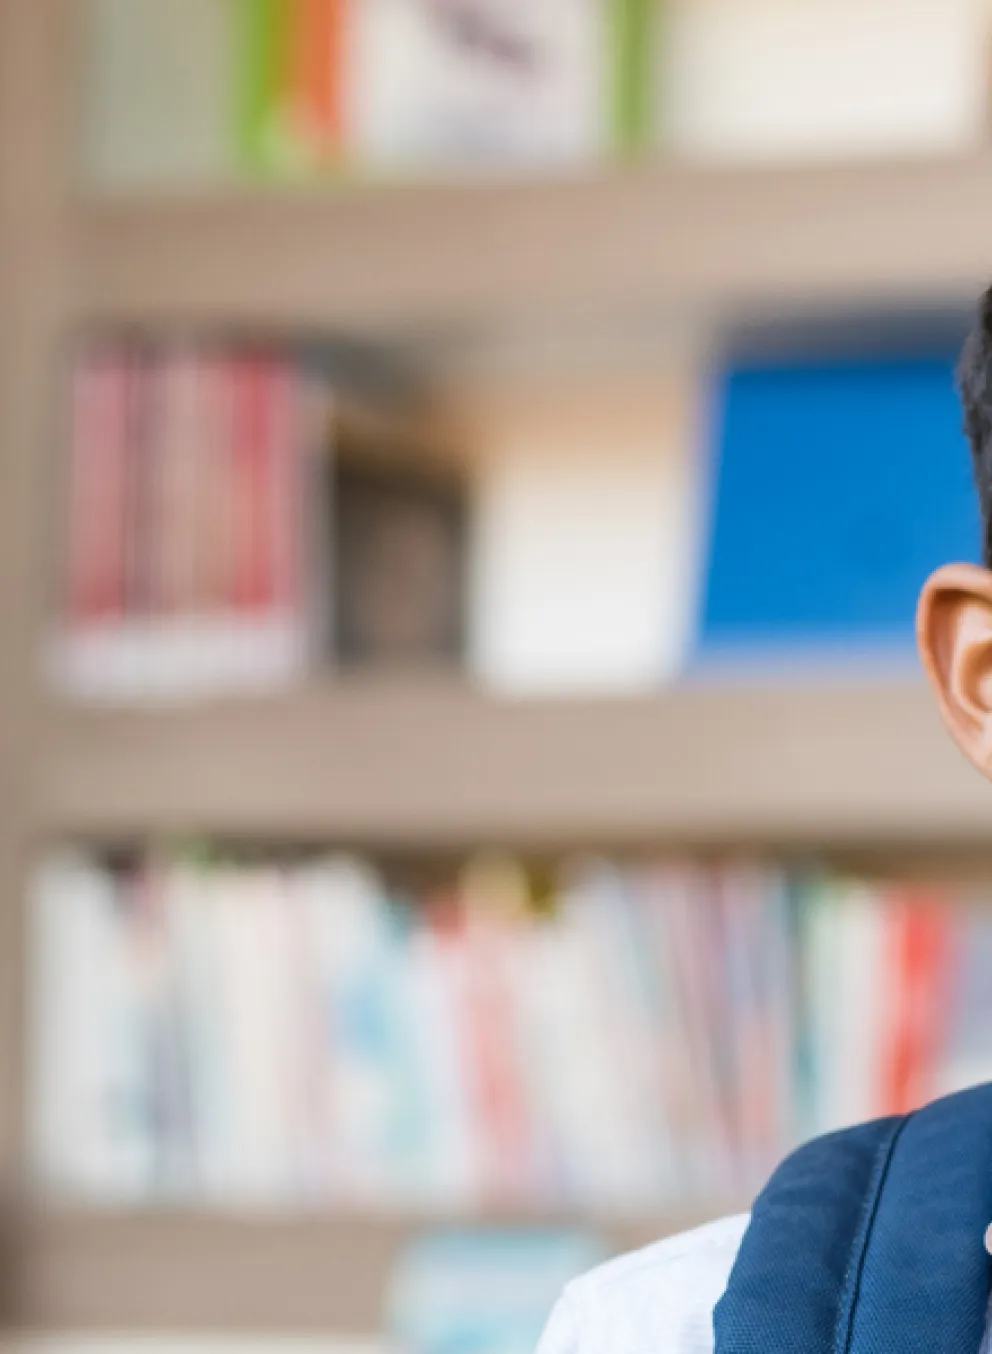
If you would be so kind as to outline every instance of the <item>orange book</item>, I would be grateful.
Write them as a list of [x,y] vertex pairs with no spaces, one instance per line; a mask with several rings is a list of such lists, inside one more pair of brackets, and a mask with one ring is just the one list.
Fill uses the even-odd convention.
[[349,0],[293,0],[290,21],[289,70],[289,102],[293,125],[309,155],[319,164],[332,163],[340,158],[346,136],[344,98],[345,53]]

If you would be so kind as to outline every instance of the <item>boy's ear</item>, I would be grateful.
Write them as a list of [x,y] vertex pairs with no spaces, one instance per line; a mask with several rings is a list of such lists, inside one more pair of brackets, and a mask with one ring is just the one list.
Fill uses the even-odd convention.
[[917,611],[917,632],[920,654],[944,721],[959,748],[986,777],[992,780],[992,571],[973,565],[955,564],[942,567],[926,582]]

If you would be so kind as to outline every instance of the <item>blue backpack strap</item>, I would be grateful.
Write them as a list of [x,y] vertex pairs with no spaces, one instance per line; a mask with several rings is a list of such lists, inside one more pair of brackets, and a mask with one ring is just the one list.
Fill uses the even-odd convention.
[[849,1282],[852,1257],[870,1221],[867,1202],[876,1193],[903,1120],[889,1119],[819,1139],[798,1150],[780,1167],[757,1200],[725,1293],[714,1312],[717,1354],[834,1354],[836,1335]]
[[793,1155],[777,1172],[757,1202],[725,1295],[715,1310],[716,1354],[966,1354],[977,1354],[983,1334],[991,1266],[983,1244],[984,1231],[992,1219],[992,1086],[940,1101],[908,1119],[887,1119],[814,1142]]
[[935,1103],[908,1120],[894,1151],[866,1254],[853,1308],[848,1345],[838,1347],[853,1354],[886,1354],[895,1349],[911,1354],[977,1354],[984,1330],[992,1265],[984,1245],[984,1234],[992,1219],[992,1086],[986,1086]]

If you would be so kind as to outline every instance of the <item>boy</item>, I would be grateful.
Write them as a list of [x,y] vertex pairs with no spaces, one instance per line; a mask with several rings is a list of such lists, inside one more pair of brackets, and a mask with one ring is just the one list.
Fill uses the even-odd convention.
[[[552,1314],[538,1354],[761,1354],[992,1354],[992,1311],[989,1307],[990,1262],[985,1250],[985,1230],[992,1221],[992,1086],[940,1102],[909,1118],[880,1121],[807,1145],[779,1169],[749,1216],[724,1220],[618,1260],[571,1285]],[[988,779],[992,779],[992,290],[985,295],[961,360],[960,385],[984,525],[984,567],[945,565],[926,582],[916,624],[922,661],[945,725],[961,751]]]

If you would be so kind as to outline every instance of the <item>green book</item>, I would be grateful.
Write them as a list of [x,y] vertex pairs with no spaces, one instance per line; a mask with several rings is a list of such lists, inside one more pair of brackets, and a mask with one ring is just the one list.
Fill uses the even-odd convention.
[[281,168],[283,138],[281,123],[285,115],[283,104],[288,56],[290,7],[285,0],[240,0],[238,7],[238,30],[236,36],[236,145],[240,167],[251,172],[271,173]]
[[657,49],[661,0],[610,0],[613,64],[611,84],[611,104],[613,144],[620,152],[630,154],[650,145],[653,141],[655,60]]

